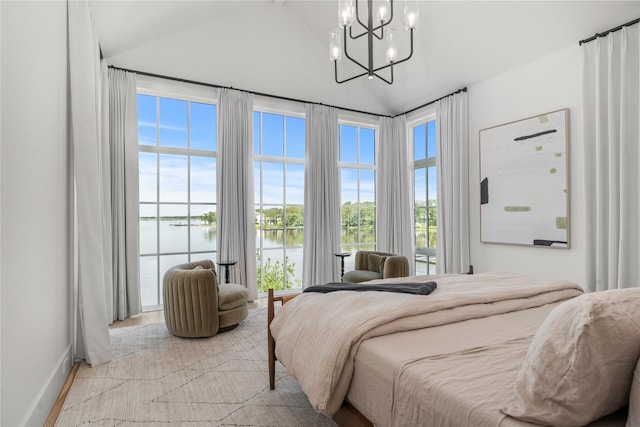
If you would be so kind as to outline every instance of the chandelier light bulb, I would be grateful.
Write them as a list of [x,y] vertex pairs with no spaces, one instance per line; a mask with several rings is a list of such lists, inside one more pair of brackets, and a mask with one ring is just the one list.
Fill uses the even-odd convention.
[[410,30],[408,29],[413,29],[417,28],[419,21],[419,12],[417,2],[416,0],[406,0],[404,7],[404,17],[405,29]]
[[378,22],[382,23],[384,22],[388,22],[390,17],[390,6],[388,0],[379,0],[381,1],[377,1],[376,7],[377,13],[376,17]]
[[339,0],[338,15],[338,23],[340,27],[350,27],[355,19],[355,5],[354,0]]
[[340,28],[335,28],[337,29],[332,30],[329,35],[330,47],[329,51],[330,55],[330,61],[339,61],[341,58],[341,38],[342,33]]
[[396,44],[395,35],[395,30],[391,28],[388,32],[385,37],[386,41],[386,59],[388,63],[392,63],[397,60],[398,52]]

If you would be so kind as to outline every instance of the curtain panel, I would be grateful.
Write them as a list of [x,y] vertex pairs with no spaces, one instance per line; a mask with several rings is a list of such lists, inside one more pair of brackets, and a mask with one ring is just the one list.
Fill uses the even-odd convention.
[[73,179],[75,193],[73,250],[74,254],[74,296],[76,303],[75,357],[85,359],[92,367],[111,360],[111,353],[106,298],[111,281],[110,195],[106,189],[110,181],[108,156],[105,161],[103,149],[107,145],[104,139],[105,131],[102,127],[104,119],[103,101],[106,79],[99,60],[99,48],[93,26],[88,1],[68,2],[68,31]]
[[437,241],[436,252],[437,264],[436,268],[438,273],[462,273],[468,271],[470,256],[469,227],[468,124],[468,96],[466,92],[461,92],[436,101],[436,137],[437,211]]
[[306,108],[306,136],[304,206],[303,274],[303,287],[331,282],[339,281],[338,262],[334,254],[339,250],[341,225],[340,216],[340,194],[338,160],[338,116],[335,108],[320,105],[308,104]]
[[218,232],[217,247],[218,261],[237,261],[236,265],[231,270],[232,281],[247,287],[249,291],[249,301],[257,299],[256,274],[256,263],[254,185],[253,165],[254,161],[253,130],[253,94],[224,88],[221,90],[218,113],[218,153],[217,176],[218,194],[217,228]]
[[410,147],[406,133],[406,117],[402,115],[394,118],[381,117],[379,122],[380,126],[379,146],[377,159],[378,171],[376,190],[376,241],[378,250],[406,256],[409,260],[410,272],[414,272],[413,238],[412,234],[413,228],[412,174],[413,166],[411,162]]
[[139,275],[139,220],[138,147],[136,74],[120,70],[108,69],[108,104],[105,108],[108,113],[108,136],[108,154],[110,160],[111,178],[109,191],[111,196],[112,285],[106,288],[111,291],[106,300],[111,320],[122,320],[131,315],[139,314],[141,310]]
[[637,225],[640,214],[640,148],[640,110],[639,106],[640,90],[640,24],[634,24],[582,45],[582,92],[585,187],[586,253],[586,286],[589,291],[596,291],[640,286],[640,230]]

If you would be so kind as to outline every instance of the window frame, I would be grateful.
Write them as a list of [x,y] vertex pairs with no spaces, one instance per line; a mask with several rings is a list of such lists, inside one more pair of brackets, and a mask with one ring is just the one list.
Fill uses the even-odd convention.
[[[369,117],[362,117],[350,115],[341,115],[338,120],[338,125],[336,130],[338,143],[337,164],[339,172],[340,200],[339,208],[340,222],[340,239],[339,252],[347,252],[353,254],[360,250],[376,250],[377,246],[377,212],[378,160],[380,145],[379,122]],[[345,205],[342,199],[342,190],[343,186],[342,177],[342,173],[343,169],[356,169],[358,172],[356,193],[357,191],[357,199],[355,206],[357,210],[358,222],[357,230],[358,240],[356,243],[345,244],[342,237],[343,229],[343,210]],[[374,200],[372,206],[365,206],[373,209],[375,217],[373,226],[374,230],[373,238],[373,242],[361,242],[361,236],[360,211],[362,207],[362,203],[360,200],[360,170],[374,171]],[[344,162],[341,159],[342,146],[341,135],[341,125],[356,127],[356,152],[357,154],[356,163]],[[360,128],[371,129],[374,133],[374,165],[360,164]],[[355,258],[349,257],[344,260],[345,264],[345,269],[353,268],[355,264]]]
[[[188,102],[187,113],[187,139],[191,140],[191,103],[197,103],[214,105],[216,109],[216,133],[218,124],[218,90],[207,87],[146,77],[138,79],[136,95],[144,95],[156,97],[156,145],[142,145],[138,143],[138,156],[142,153],[151,153],[156,155],[156,191],[157,199],[153,201],[142,201],[139,197],[138,206],[154,206],[156,215],[156,252],[138,252],[138,261],[142,273],[142,258],[148,258],[155,257],[155,264],[157,282],[156,293],[157,304],[143,306],[143,311],[150,311],[163,309],[162,284],[163,269],[160,257],[176,255],[186,255],[187,262],[192,262],[192,257],[204,254],[212,254],[213,262],[217,262],[217,246],[210,250],[192,250],[191,226],[188,227],[186,251],[162,251],[160,241],[160,219],[162,206],[187,206],[187,223],[191,221],[192,206],[213,206],[217,213],[217,200],[202,202],[191,202],[191,179],[192,157],[202,157],[217,160],[218,143],[216,134],[216,145],[215,150],[210,150],[170,147],[159,146],[160,126],[160,97]],[[165,201],[160,201],[160,165],[163,155],[185,156],[187,160],[187,200],[183,202]],[[142,292],[142,280],[140,284]]]
[[[306,161],[306,145],[307,141],[306,128],[306,112],[304,108],[300,108],[294,103],[268,99],[261,97],[256,99],[252,112],[252,120],[256,113],[260,113],[260,153],[263,153],[262,114],[269,114],[283,116],[283,156],[256,154],[254,141],[254,172],[256,167],[256,163],[260,162],[259,170],[260,174],[259,180],[254,176],[254,184],[259,181],[260,189],[254,188],[254,211],[282,207],[285,219],[288,206],[301,208],[304,216],[304,191],[302,203],[298,204],[292,203],[287,203],[287,164],[302,166],[304,172]],[[293,246],[287,245],[287,230],[292,229],[283,221],[282,229],[283,233],[283,241],[281,246],[273,246],[265,247],[264,242],[263,225],[262,218],[256,218],[257,231],[256,246],[256,256],[259,252],[260,258],[256,257],[256,266],[257,270],[256,285],[258,297],[267,295],[267,289],[258,271],[263,268],[264,256],[264,251],[281,251],[282,257],[283,276],[285,281],[283,290],[275,291],[279,294],[298,291],[302,289],[302,273],[304,250],[304,242]],[[263,162],[283,164],[283,172],[282,205],[264,202],[264,171]],[[303,158],[287,157],[287,130],[286,121],[287,117],[302,119],[305,123],[305,154]],[[287,288],[288,283],[287,262],[287,250],[300,250],[301,255],[299,261],[300,277],[295,277],[301,281],[299,286]],[[254,132],[251,137],[255,136],[257,123],[253,120]],[[259,193],[259,201],[255,200],[255,193]]]
[[[436,115],[435,106],[430,106],[432,107],[419,111],[406,121],[407,132],[410,142],[412,157],[413,178],[412,191],[413,200],[412,207],[414,213],[416,208],[415,179],[415,174],[417,170],[424,169],[425,173],[425,187],[427,191],[427,207],[426,205],[428,219],[428,211],[430,207],[428,198],[429,178],[428,172],[430,167],[437,168],[437,160],[438,154],[436,141],[436,151],[434,157],[428,157],[428,140],[425,149],[425,159],[415,160],[415,144],[414,129],[423,124],[428,126],[429,122],[436,121]],[[427,274],[434,274],[437,263],[436,255],[437,241],[436,235],[436,246],[418,246],[416,240],[416,221],[414,217],[413,232],[414,260],[416,267],[416,271],[419,262],[426,258],[426,270]],[[436,213],[439,200],[437,197],[437,188],[436,191]],[[434,261],[433,273],[432,273],[431,262],[432,257]],[[428,224],[426,238],[428,239]]]

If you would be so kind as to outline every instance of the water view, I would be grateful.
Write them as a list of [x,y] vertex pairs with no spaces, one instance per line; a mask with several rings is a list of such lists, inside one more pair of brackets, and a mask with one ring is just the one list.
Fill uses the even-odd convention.
[[[206,259],[210,259],[217,263],[217,227],[201,221],[200,217],[191,219],[191,225],[184,216],[174,218],[162,218],[158,221],[154,218],[142,218],[139,223],[140,231],[140,268],[142,305],[146,307],[154,307],[162,304],[161,279],[169,268],[178,264]],[[287,273],[287,290],[301,287],[303,256],[303,228],[284,229],[280,228],[260,230],[256,229],[256,249],[258,253],[262,252],[262,256],[257,259],[262,262],[258,266],[258,270],[262,269],[263,281],[258,284],[258,293],[266,292],[265,282],[269,283],[279,279],[274,268]],[[375,230],[372,227],[360,230],[360,237],[357,228],[343,229],[342,240],[344,250],[355,253],[358,241],[375,242]],[[345,270],[354,269],[354,256],[345,259]],[[361,246],[362,249],[374,249],[374,243],[369,246]],[[230,281],[234,280],[232,267]],[[192,252],[189,260],[187,252]],[[221,278],[223,272],[218,271]]]

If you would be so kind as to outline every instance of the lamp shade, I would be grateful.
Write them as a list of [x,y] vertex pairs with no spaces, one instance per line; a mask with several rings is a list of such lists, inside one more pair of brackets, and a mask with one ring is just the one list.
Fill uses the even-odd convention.
[[355,19],[355,0],[339,0],[338,11],[338,25],[341,27],[350,27]]
[[405,29],[409,30],[410,29],[414,29],[418,27],[419,21],[419,12],[418,5],[416,0],[405,0],[404,9],[404,19]]
[[375,18],[378,22],[389,22],[390,16],[391,8],[389,0],[375,0],[373,3],[373,10]]
[[389,64],[396,61],[398,56],[398,52],[396,44],[396,29],[391,29],[387,31],[385,36],[386,44],[385,49],[386,59]]
[[330,58],[331,61],[337,61],[341,59],[342,43],[342,32],[340,28],[336,28],[330,32],[329,37],[329,42],[330,50],[329,48]]

